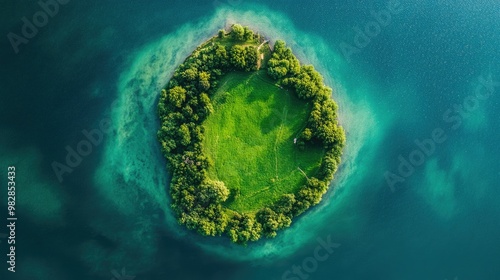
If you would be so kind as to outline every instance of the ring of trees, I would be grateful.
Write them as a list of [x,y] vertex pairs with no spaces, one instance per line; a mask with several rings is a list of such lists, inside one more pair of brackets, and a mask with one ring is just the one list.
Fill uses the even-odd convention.
[[[176,70],[166,87],[162,90],[158,106],[158,110],[161,126],[157,134],[163,153],[167,160],[168,168],[172,174],[170,193],[172,200],[172,207],[181,224],[204,235],[211,236],[227,234],[233,242],[241,244],[257,240],[262,237],[275,237],[278,230],[291,226],[292,218],[304,212],[310,207],[319,203],[323,195],[327,190],[340,162],[345,139],[344,131],[337,121],[337,105],[331,98],[332,90],[324,85],[322,76],[311,66],[303,66],[283,41],[277,41],[267,64],[267,72],[279,85],[295,92],[298,97],[313,104],[307,124],[297,140],[297,149],[309,145],[322,145],[326,151],[318,172],[315,177],[310,177],[297,193],[284,194],[276,203],[260,210],[254,215],[227,211],[222,204],[229,196],[229,191],[223,182],[208,179],[206,170],[211,163],[203,152],[201,144],[204,136],[202,123],[213,110],[211,97],[218,85],[218,81],[229,71],[257,71],[258,49],[254,46],[243,47],[241,43],[251,40],[264,40],[248,28],[236,24],[228,34],[223,30],[219,31],[218,37],[214,38],[197,48]],[[227,36],[235,43],[231,46],[224,46],[218,42]]]

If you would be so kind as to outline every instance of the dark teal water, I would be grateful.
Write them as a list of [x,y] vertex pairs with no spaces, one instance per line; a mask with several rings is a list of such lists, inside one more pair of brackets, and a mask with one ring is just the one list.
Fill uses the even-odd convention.
[[[1,279],[133,279],[217,279],[382,279],[386,280],[427,279],[500,279],[500,170],[499,165],[500,119],[497,112],[500,107],[500,4],[496,1],[401,1],[390,16],[375,26],[375,15],[386,10],[391,1],[257,1],[184,1],[137,2],[109,1],[69,1],[25,44],[20,44],[17,55],[8,39],[9,31],[21,35],[22,17],[32,18],[42,8],[34,1],[2,2],[0,33],[5,35],[0,42],[0,165],[2,209],[6,209],[6,166],[15,165],[17,186],[16,273],[6,272],[7,241],[0,235]],[[341,124],[346,128],[348,142],[343,163],[324,202],[296,220],[291,228],[281,232],[277,238],[242,247],[230,245],[225,239],[205,239],[186,231],[176,223],[169,209],[165,187],[169,179],[155,141],[155,105],[158,89],[166,82],[171,71],[198,45],[221,28],[235,22],[249,25],[272,38],[286,39],[302,61],[313,64],[324,74],[326,82],[336,90],[334,97],[340,105]],[[59,180],[52,168],[53,162],[66,163],[67,147],[74,150],[86,138],[82,132],[99,129],[99,124],[109,120],[112,127],[82,160]],[[369,40],[355,37],[357,30],[368,27],[373,34]],[[344,56],[346,44],[358,48],[350,56]],[[319,246],[330,240],[335,245],[332,252]],[[416,164],[400,168],[401,160]],[[416,142],[428,144],[422,150]]]

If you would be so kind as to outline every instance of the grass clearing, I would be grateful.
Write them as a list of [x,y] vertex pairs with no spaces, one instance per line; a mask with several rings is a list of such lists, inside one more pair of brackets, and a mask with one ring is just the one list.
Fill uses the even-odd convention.
[[215,111],[204,121],[205,137],[203,144],[204,152],[214,164],[208,170],[208,178],[223,181],[231,192],[230,198],[223,205],[229,209],[243,213],[254,213],[278,200],[282,194],[297,192],[306,181],[306,177],[313,177],[320,165],[324,152],[323,148],[307,146],[303,151],[294,144],[294,140],[302,130],[309,115],[311,104],[306,104],[292,93],[277,87],[264,70],[252,72],[233,72],[226,75],[221,81],[217,91],[212,98]]

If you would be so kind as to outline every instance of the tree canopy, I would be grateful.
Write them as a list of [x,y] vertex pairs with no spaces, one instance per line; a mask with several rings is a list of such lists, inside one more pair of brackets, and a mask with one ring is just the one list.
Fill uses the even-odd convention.
[[232,31],[231,33],[234,39],[239,41],[243,41],[245,38],[245,30],[242,26],[238,24],[234,24],[232,27]]

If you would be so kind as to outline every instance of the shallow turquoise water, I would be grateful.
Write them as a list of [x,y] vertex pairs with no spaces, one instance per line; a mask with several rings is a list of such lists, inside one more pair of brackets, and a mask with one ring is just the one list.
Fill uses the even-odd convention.
[[[18,228],[18,273],[5,279],[112,279],[124,271],[140,279],[499,279],[500,244],[498,143],[500,75],[500,23],[500,7],[495,1],[460,1],[450,4],[427,1],[401,1],[400,7],[373,37],[348,58],[342,54],[342,45],[356,46],[356,31],[372,24],[376,14],[387,8],[389,1],[366,1],[346,4],[319,0],[293,4],[283,0],[252,3],[240,1],[200,2],[192,1],[154,1],[148,4],[115,2],[68,3],[15,55],[7,39],[1,42],[2,80],[0,166],[16,165],[20,224]],[[303,62],[311,63],[324,74],[327,84],[335,89],[334,97],[340,106],[341,123],[346,129],[348,142],[343,163],[324,202],[296,220],[291,228],[280,233],[277,238],[242,247],[229,245],[226,239],[205,239],[186,231],[176,223],[169,208],[165,187],[169,178],[155,140],[156,121],[155,106],[158,91],[178,64],[198,45],[221,28],[234,22],[250,25],[271,38],[285,39]],[[65,162],[67,146],[76,148],[84,137],[82,130],[95,130],[103,120],[111,120],[112,128],[72,172],[59,181],[51,166],[54,161]],[[32,15],[40,9],[36,3],[22,2],[10,5],[1,20],[3,33],[20,32],[22,17]],[[418,151],[417,142],[432,138],[436,129],[443,133],[432,152]],[[337,244],[325,261],[315,258],[315,249],[327,239]],[[421,160],[407,178],[398,171],[401,159],[417,162]],[[391,189],[384,175],[389,172],[401,177]],[[474,103],[477,88],[489,96]],[[302,267],[302,273],[293,274],[295,265]]]

